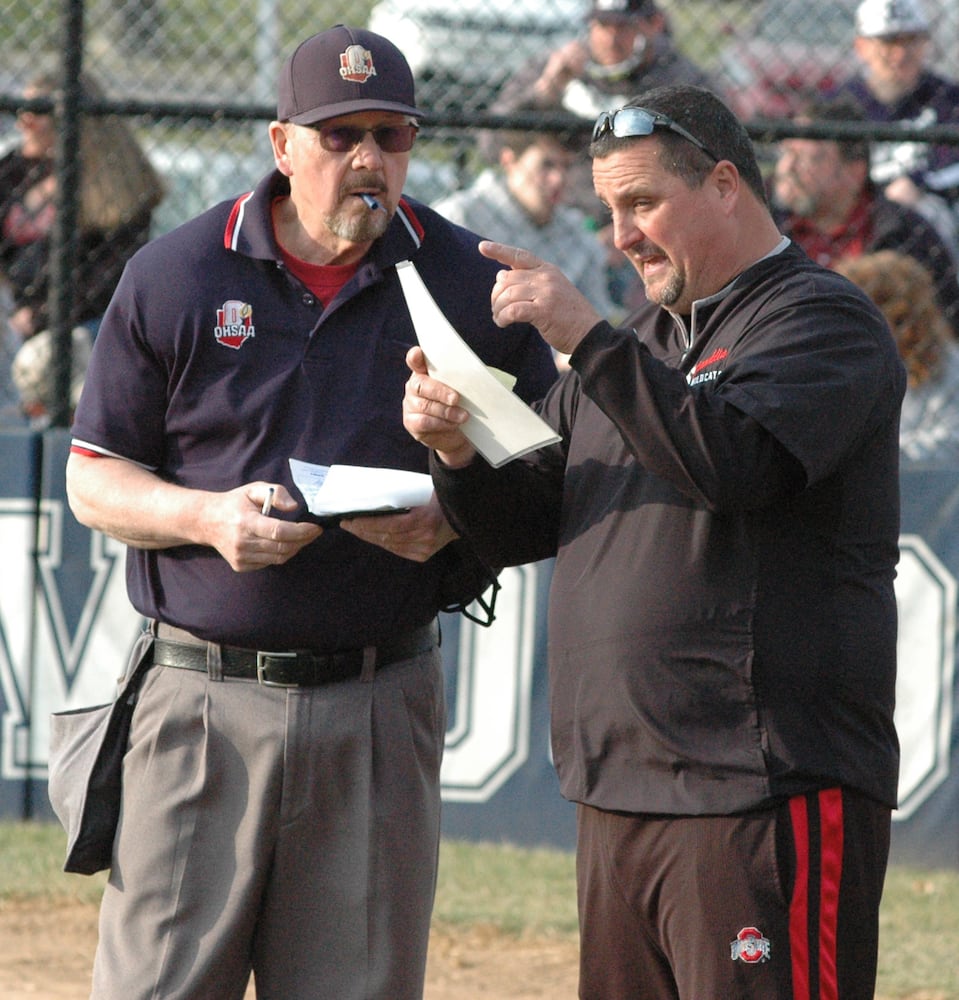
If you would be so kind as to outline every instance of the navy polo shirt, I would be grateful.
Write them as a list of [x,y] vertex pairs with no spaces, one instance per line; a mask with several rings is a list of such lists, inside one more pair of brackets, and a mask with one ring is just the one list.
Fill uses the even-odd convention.
[[[73,431],[75,446],[133,461],[185,487],[226,491],[256,479],[282,483],[297,497],[287,464],[290,457],[325,465],[339,463],[427,471],[427,450],[408,435],[402,425],[402,398],[408,373],[404,355],[417,342],[394,265],[409,258],[449,320],[484,361],[518,376],[516,392],[528,402],[543,395],[556,376],[550,350],[531,326],[500,329],[492,323],[489,295],[499,266],[477,253],[477,237],[419,204],[403,202],[389,228],[334,300],[324,304],[284,267],[272,230],[270,202],[289,192],[287,179],[275,171],[243,198],[221,204],[145,247],[129,263],[98,333]],[[261,648],[334,648],[359,646],[428,622],[443,604],[438,589],[454,555],[447,549],[422,564],[399,558],[333,527],[285,565],[239,575],[213,549],[196,546],[128,551],[128,587],[136,610],[214,641]]]

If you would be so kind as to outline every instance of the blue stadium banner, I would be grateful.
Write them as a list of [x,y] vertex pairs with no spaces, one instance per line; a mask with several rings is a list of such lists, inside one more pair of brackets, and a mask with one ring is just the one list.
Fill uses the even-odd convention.
[[[49,713],[107,701],[142,622],[126,599],[123,546],[79,525],[68,511],[63,472],[70,439],[62,432],[0,434],[0,550],[5,558],[0,586],[0,818],[53,818],[45,795]],[[504,570],[494,626],[484,630],[460,616],[442,616],[443,651],[447,682],[448,724],[443,772],[444,832],[447,837],[572,848],[575,840],[575,809],[560,796],[549,748],[545,621],[551,561]],[[903,750],[899,807],[894,820],[892,862],[959,869],[959,680],[955,671],[959,556],[959,470],[911,470],[903,474],[901,554],[897,586],[900,620],[897,722]]]

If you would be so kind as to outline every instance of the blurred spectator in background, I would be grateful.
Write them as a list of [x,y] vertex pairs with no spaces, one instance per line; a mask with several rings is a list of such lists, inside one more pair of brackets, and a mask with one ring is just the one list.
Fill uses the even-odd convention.
[[[781,141],[772,181],[772,198],[780,230],[800,245],[814,261],[831,268],[839,259],[889,249],[905,253],[919,261],[931,274],[937,298],[954,334],[959,335],[959,284],[954,257],[936,229],[919,213],[882,195],[869,176],[869,141],[863,138],[832,140],[793,138]],[[797,123],[863,120],[857,105],[846,100],[810,103],[796,118]]]
[[581,153],[570,167],[566,201],[586,213],[593,221],[608,251],[608,286],[611,297],[619,305],[634,306],[643,300],[641,286],[632,268],[613,247],[607,212],[597,199],[593,187],[590,161],[586,151],[592,124],[600,112],[624,106],[636,93],[663,85],[683,83],[706,87],[721,95],[720,87],[676,48],[665,15],[654,0],[593,0],[587,18],[585,35],[522,67],[508,80],[489,110],[491,114],[508,116],[532,108],[555,113],[569,113],[589,122],[590,127],[579,136]]
[[912,257],[889,250],[837,262],[835,269],[863,289],[883,312],[891,328],[907,370],[908,384],[901,415],[900,440],[902,458],[908,462],[937,463],[959,468],[959,349],[937,304],[931,279],[927,271]]
[[[94,333],[128,257],[148,240],[152,213],[163,196],[162,183],[125,122],[116,116],[84,116],[81,127],[77,257],[70,324],[84,324]],[[50,244],[57,201],[55,166],[56,123],[52,114],[23,110],[16,119],[22,138],[19,146],[0,160],[0,271],[14,300],[9,323],[26,340],[46,327]],[[52,77],[36,77],[23,91],[26,99],[52,96],[58,84]],[[100,88],[89,78],[83,80],[84,96],[89,99],[103,98]]]
[[524,67],[507,82],[490,110],[504,115],[530,104],[541,109],[564,110],[591,121],[603,111],[623,105],[638,91],[672,83],[689,83],[716,89],[709,77],[677,50],[673,42],[664,13],[653,0],[594,0],[588,14],[586,34]]
[[450,194],[431,206],[450,220],[490,239],[531,250],[536,256],[558,265],[601,315],[609,319],[616,311],[607,290],[604,246],[589,225],[589,220],[578,208],[562,204],[569,171],[579,145],[568,137],[530,130],[498,132],[494,136],[499,147],[498,164],[483,171],[469,188]]
[[[55,410],[56,372],[53,337],[50,330],[44,330],[24,341],[16,353],[11,368],[12,378],[19,395],[19,405],[23,421],[36,429],[49,426],[51,414]],[[89,330],[82,325],[72,329],[71,375],[70,380],[70,412],[71,416],[79,400],[92,348],[92,338]]]
[[8,318],[12,310],[12,298],[7,287],[0,280],[0,428],[23,425],[25,419],[20,402],[20,395],[13,379],[11,367],[13,359],[23,342],[21,337],[10,325]]
[[[863,69],[839,88],[837,95],[855,98],[869,122],[897,122],[924,127],[946,124],[959,125],[959,84],[932,72],[927,66],[931,49],[929,22],[918,0],[863,0],[857,11],[855,51]],[[911,206],[931,220],[955,252],[957,232],[955,205],[959,192],[959,146],[906,141],[882,141],[872,146],[871,176],[889,198]]]

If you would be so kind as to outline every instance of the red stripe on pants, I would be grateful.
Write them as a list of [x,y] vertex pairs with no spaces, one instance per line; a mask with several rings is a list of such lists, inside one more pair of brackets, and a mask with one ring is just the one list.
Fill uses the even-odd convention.
[[[843,844],[843,806],[841,789],[835,788],[819,792],[817,798],[818,811],[819,843],[814,847],[810,842],[810,821],[807,796],[797,796],[789,801],[796,856],[795,882],[790,908],[790,943],[793,979],[793,1000],[838,1000],[837,962],[836,958],[839,896],[842,872]],[[810,921],[810,880],[816,867],[814,860],[818,860],[819,879],[818,892],[812,896],[818,903],[818,914]],[[815,983],[811,982],[811,948],[816,949],[818,975]],[[813,859],[812,850],[818,851],[818,859]]]
[[793,974],[793,1000],[810,1000],[809,978],[808,924],[809,854],[808,817],[805,797],[798,796],[790,799],[790,807],[796,856],[795,881],[790,909],[790,944]]
[[838,1000],[837,947],[839,900],[843,858],[843,806],[841,789],[834,788],[819,792],[821,836],[821,872],[819,938],[820,1000]]

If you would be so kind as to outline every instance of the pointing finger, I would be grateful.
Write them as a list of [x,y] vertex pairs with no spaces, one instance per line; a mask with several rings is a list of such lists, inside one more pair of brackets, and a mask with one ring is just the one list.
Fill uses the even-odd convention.
[[521,270],[532,269],[542,266],[544,262],[528,250],[486,240],[482,240],[479,245],[479,250],[484,256],[497,261],[512,268]]

